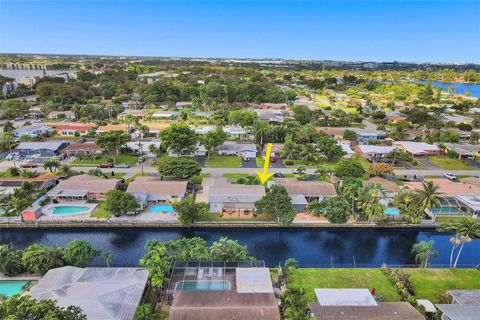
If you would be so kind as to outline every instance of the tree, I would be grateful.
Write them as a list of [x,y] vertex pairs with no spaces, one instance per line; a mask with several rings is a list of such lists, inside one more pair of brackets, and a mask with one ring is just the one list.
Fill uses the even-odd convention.
[[343,139],[352,141],[356,141],[358,138],[357,133],[355,131],[346,129],[348,130],[345,130],[343,135]]
[[394,175],[393,168],[394,167],[390,164],[386,163],[371,163],[368,169],[368,174],[371,176],[379,176],[390,175]]
[[161,131],[159,137],[161,141],[162,145],[166,150],[170,150],[174,152],[178,155],[181,155],[182,151],[185,152],[191,152],[195,150],[198,142],[198,135],[185,124],[174,124],[169,127]]
[[320,159],[320,155],[317,150],[316,146],[313,144],[306,144],[302,146],[302,150],[300,154],[300,156],[303,158],[301,159],[311,163],[313,163],[318,162]]
[[148,270],[151,280],[153,286],[161,287],[166,279],[168,274],[170,270],[171,264],[173,260],[168,254],[167,249],[164,242],[151,240],[146,243],[145,248],[147,252],[144,256],[139,262],[140,265]]
[[15,295],[0,303],[0,319],[12,320],[19,319],[60,320],[87,320],[86,316],[78,306],[61,307],[57,306],[55,300],[38,300],[32,299],[28,296]]
[[285,316],[287,320],[308,320],[312,319],[309,314],[308,299],[306,296],[306,290],[302,287],[290,286],[281,294],[280,298],[284,309]]
[[51,159],[50,159],[45,162],[44,161],[43,167],[46,171],[47,169],[52,173],[61,166],[61,165],[58,159],[54,158],[53,158]]
[[113,254],[109,252],[102,251],[100,254],[100,257],[101,261],[105,263],[107,267],[111,267],[110,266],[113,260]]
[[323,213],[329,222],[339,224],[346,223],[350,216],[352,211],[350,202],[342,196],[337,196],[325,199],[317,203],[314,203],[309,206],[309,211],[312,207],[313,212]]
[[65,165],[60,166],[59,171],[59,173],[63,176],[68,177],[72,175],[72,170],[70,166],[65,164]]
[[434,248],[434,241],[432,240],[428,242],[422,241],[413,245],[412,250],[412,254],[416,255],[415,256],[415,260],[420,266],[421,267],[425,269],[428,267],[428,262],[431,256],[432,257],[436,257],[438,254],[438,252],[432,248]]
[[34,244],[29,246],[23,251],[22,258],[22,263],[25,268],[28,272],[44,275],[51,269],[64,266],[63,253],[62,248],[55,246],[48,248],[43,246],[39,244]]
[[263,149],[264,144],[267,138],[270,134],[272,130],[271,126],[266,122],[264,121],[257,121],[254,128],[255,134],[255,139],[258,144],[259,144],[261,149]]
[[358,178],[362,177],[365,173],[365,170],[360,160],[356,158],[352,158],[350,159],[341,159],[337,164],[335,167],[335,176],[339,177],[340,178]]
[[248,111],[249,110],[235,110],[229,112],[228,119],[229,124],[235,125],[239,125],[243,127],[252,127],[254,124],[258,119],[258,117],[256,113]]
[[319,165],[315,171],[316,179],[319,181],[326,181],[326,182],[330,181],[330,177],[332,172],[331,170],[323,166]]
[[144,304],[140,304],[136,309],[134,320],[155,320],[158,318],[157,317],[153,309],[152,305],[145,303]]
[[112,155],[115,163],[116,163],[116,157],[121,149],[126,143],[130,141],[130,135],[121,131],[112,131],[108,132],[104,132],[97,135],[95,142],[97,145],[105,149],[108,153]]
[[63,257],[67,265],[78,267],[85,267],[92,262],[94,258],[98,256],[100,252],[93,247],[88,241],[82,240],[71,240],[64,248],[64,253]]
[[278,224],[286,226],[291,224],[296,215],[296,211],[293,207],[290,196],[284,187],[277,185],[273,185],[270,191],[261,199],[255,202],[255,207],[257,212],[267,214],[276,219]]
[[439,192],[439,186],[434,184],[433,181],[427,181],[422,183],[423,189],[421,190],[417,190],[418,196],[418,202],[421,206],[423,210],[427,209],[431,210],[433,206],[438,207],[440,206],[440,201],[438,197],[440,193]]
[[160,164],[158,168],[159,174],[162,176],[168,176],[175,177],[179,179],[186,179],[196,175],[200,174],[201,170],[200,166],[196,160],[179,157],[180,158],[172,158]]
[[213,242],[209,249],[212,256],[213,260],[218,261],[244,261],[253,259],[248,253],[247,247],[240,244],[235,240],[228,239],[227,237],[222,237],[217,241]]
[[179,221],[182,225],[186,225],[188,226],[193,224],[203,215],[208,214],[208,205],[205,203],[196,203],[193,196],[189,196],[179,201],[173,203],[173,207],[177,215]]
[[385,206],[379,202],[386,197],[385,190],[383,186],[379,184],[372,184],[368,186],[360,189],[358,193],[358,199],[357,203],[359,211],[359,216],[363,219],[361,220],[372,219],[378,222],[382,221],[384,217]]
[[290,272],[292,272],[296,270],[299,266],[299,262],[295,259],[293,258],[289,258],[285,261],[284,265],[286,269]]
[[22,255],[20,250],[16,249],[11,245],[0,245],[0,272],[9,277],[15,276],[24,272],[24,269],[21,260]]
[[394,198],[393,202],[395,207],[399,209],[401,213],[403,218],[407,223],[411,223],[416,224],[421,222],[424,216],[424,211],[418,201],[418,194],[414,191],[404,191],[397,194]]
[[[449,240],[452,244],[452,248],[450,260],[450,268],[456,268],[460,256],[463,249],[464,245],[470,242],[475,239],[480,238],[480,223],[472,218],[464,218],[457,222],[441,224],[439,230],[453,233],[455,235]],[[453,260],[454,250],[459,247],[454,263]]]
[[14,131],[15,129],[15,128],[12,122],[10,121],[6,121],[3,125],[3,132],[6,133],[10,133]]
[[214,148],[220,145],[224,142],[227,137],[226,133],[224,132],[222,127],[218,126],[215,130],[208,131],[201,139],[206,149],[209,150],[208,155],[209,158],[211,154],[212,153]]
[[106,194],[107,198],[105,202],[105,210],[110,213],[117,217],[130,213],[135,212],[140,208],[140,205],[132,194],[119,190],[113,189],[115,190],[109,190]]

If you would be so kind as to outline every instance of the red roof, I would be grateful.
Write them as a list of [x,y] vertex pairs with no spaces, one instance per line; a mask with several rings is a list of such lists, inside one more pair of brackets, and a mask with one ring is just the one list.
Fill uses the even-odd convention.
[[70,130],[87,131],[96,128],[96,125],[94,124],[88,124],[82,125],[78,124],[80,125],[60,125],[55,128],[57,132],[64,130]]

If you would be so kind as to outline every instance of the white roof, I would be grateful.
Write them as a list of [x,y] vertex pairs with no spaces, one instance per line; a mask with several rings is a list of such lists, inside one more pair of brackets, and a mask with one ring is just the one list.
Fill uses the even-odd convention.
[[317,299],[318,303],[323,306],[377,306],[377,302],[368,289],[350,289],[336,288],[334,289],[314,289]]
[[436,145],[430,144],[423,142],[403,141],[398,141],[393,143],[395,144],[393,145],[400,145],[408,152],[412,154],[419,154],[426,153],[434,151],[438,151],[439,149]]
[[52,141],[29,142],[22,142],[18,145],[17,145],[15,149],[20,150],[48,150],[55,151],[59,149],[65,142],[63,141],[56,141],[50,140]]
[[139,149],[139,144],[141,144],[141,151],[144,152],[149,152],[149,149],[151,145],[154,145],[156,147],[160,147],[161,143],[160,141],[141,141],[143,142],[137,141],[130,141],[132,142],[127,142],[127,147],[133,150],[138,151]]
[[271,281],[269,269],[267,268],[236,268],[236,288],[238,293],[273,293],[273,289]]
[[480,306],[465,305],[455,304],[436,304],[436,307],[441,311],[443,315],[447,317],[451,320],[478,320],[480,312]]
[[367,145],[359,145],[358,147],[361,151],[361,152],[366,154],[370,153],[383,154],[387,154],[392,152],[397,147],[387,146]]

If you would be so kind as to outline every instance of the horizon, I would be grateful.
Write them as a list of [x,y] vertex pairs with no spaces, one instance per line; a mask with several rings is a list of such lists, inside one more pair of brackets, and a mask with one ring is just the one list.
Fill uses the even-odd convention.
[[[0,53],[5,54],[76,55],[201,59],[271,59],[305,61],[381,62],[457,64],[480,63],[480,27],[477,22],[480,18],[480,2],[468,0],[452,1],[414,0],[410,1],[352,0],[333,1],[329,0],[315,2],[310,0],[292,1],[254,0],[243,2],[235,0],[201,1],[190,0],[174,1],[122,1],[118,2],[95,0],[84,2],[32,1],[20,1],[0,2]],[[18,16],[11,12],[20,12],[27,23],[18,23]]]

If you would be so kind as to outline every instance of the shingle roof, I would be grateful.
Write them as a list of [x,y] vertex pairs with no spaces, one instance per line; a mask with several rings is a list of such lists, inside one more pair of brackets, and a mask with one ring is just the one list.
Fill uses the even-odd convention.
[[382,185],[385,189],[386,191],[395,192],[399,191],[400,189],[400,187],[395,183],[391,181],[381,177],[373,177],[363,182],[363,184],[364,186],[368,186],[374,184],[378,184]]
[[309,303],[309,307],[316,320],[407,320],[424,320],[425,318],[412,306],[406,302],[384,302],[379,304],[376,306],[322,306],[318,303]]
[[229,186],[217,187],[209,187],[209,202],[234,203],[232,202],[251,203],[261,199],[266,194],[263,186],[237,186],[227,185]]
[[337,194],[336,190],[333,184],[328,182],[314,181],[301,181],[294,178],[274,178],[274,183],[280,185],[284,186],[289,194],[301,194],[305,196],[336,196]]
[[68,266],[50,270],[30,291],[32,298],[39,299],[55,299],[58,305],[64,307],[72,305],[80,307],[89,320],[130,320],[134,318],[136,308],[140,302],[148,279],[148,271],[140,268],[79,268]]
[[478,320],[480,312],[480,306],[475,306],[455,304],[436,304],[435,306],[446,316],[451,320]]
[[41,149],[55,151],[59,149],[66,142],[62,141],[57,141],[49,140],[51,141],[30,142],[22,142],[18,145],[17,145],[15,149],[18,150],[43,150]]
[[119,179],[101,179],[95,176],[83,174],[83,175],[74,176],[66,180],[62,181],[56,186],[47,194],[52,195],[59,194],[60,190],[65,190],[69,189],[78,190],[88,190],[89,193],[98,193],[103,194],[110,190],[115,189],[120,181]]
[[127,189],[128,192],[136,192],[147,193],[151,195],[162,196],[167,196],[174,195],[182,197],[186,194],[187,185],[187,181],[164,181],[157,177],[137,177],[134,181],[130,182]]
[[459,303],[463,305],[475,305],[480,306],[480,290],[449,290],[448,293]]

